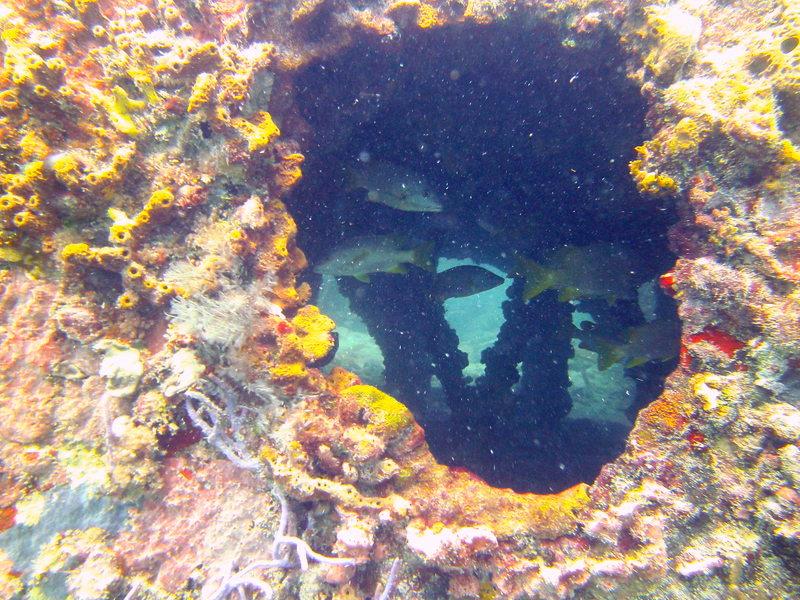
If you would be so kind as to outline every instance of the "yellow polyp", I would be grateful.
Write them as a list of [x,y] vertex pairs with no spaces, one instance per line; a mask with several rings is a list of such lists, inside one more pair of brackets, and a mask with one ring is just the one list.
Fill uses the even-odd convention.
[[107,246],[106,247],[96,248],[93,249],[93,259],[97,264],[106,269],[115,271],[119,271],[123,270],[130,260],[131,254],[130,249],[125,247]]
[[37,54],[32,53],[27,56],[25,63],[30,70],[36,71],[40,70],[45,67],[46,63],[44,59]]
[[780,148],[779,156],[782,161],[788,163],[800,162],[800,150],[797,149],[790,140],[784,140]]
[[3,90],[0,94],[0,109],[7,110],[14,110],[19,108],[19,102],[18,91],[15,89],[11,89],[7,90]]
[[50,90],[45,86],[40,84],[36,84],[33,89],[35,95],[41,98],[46,98],[51,94]]
[[138,227],[148,224],[151,220],[151,215],[149,210],[144,209],[135,215],[133,220],[135,225]]
[[24,227],[31,218],[31,213],[28,211],[22,211],[15,214],[12,220],[15,226],[20,227]]
[[124,244],[132,240],[131,225],[112,225],[109,230],[109,241],[113,243]]
[[88,9],[96,4],[98,0],[73,0],[75,7],[79,14],[84,14]]
[[45,64],[48,70],[55,72],[60,72],[65,70],[67,66],[65,61],[60,57],[54,57],[47,60]]
[[130,69],[128,73],[139,91],[144,95],[147,102],[152,105],[159,103],[161,99],[156,91],[154,83],[151,77],[143,71],[138,69]]
[[41,136],[32,131],[27,133],[20,139],[19,144],[21,150],[20,155],[23,160],[28,161],[32,159],[42,160],[49,155],[50,149],[48,145]]
[[217,84],[217,77],[211,73],[200,73],[197,77],[192,88],[188,104],[187,111],[190,113],[196,112],[200,108],[209,104],[213,93]]
[[46,179],[44,173],[44,163],[40,160],[27,163],[23,168],[22,173],[26,184],[34,183],[43,181]]
[[165,210],[171,208],[174,204],[174,196],[170,190],[165,188],[154,191],[151,195],[145,207],[146,210]]
[[133,280],[140,279],[144,276],[145,272],[143,265],[139,264],[140,263],[131,262],[125,270],[125,274],[128,278]]
[[278,380],[293,380],[302,379],[306,377],[308,373],[307,369],[304,363],[300,362],[294,362],[292,363],[283,363],[272,366],[269,370],[272,377]]
[[272,240],[273,252],[277,258],[287,258],[289,254],[288,249],[288,238],[285,236],[277,236]]
[[4,212],[12,210],[16,208],[25,204],[25,199],[18,195],[11,193],[6,193],[0,197],[0,211]]
[[345,389],[340,394],[343,400],[353,400],[365,410],[364,417],[369,425],[367,429],[379,434],[393,436],[411,425],[414,421],[413,416],[407,407],[392,397],[372,386],[366,385],[356,385]]
[[257,121],[253,123],[242,118],[236,118],[231,121],[232,126],[239,131],[248,142],[248,148],[251,153],[254,152],[263,151],[269,144],[273,138],[280,135],[280,130],[274,122],[270,113],[264,111],[260,111],[257,116]]
[[180,11],[173,4],[164,8],[164,18],[169,21],[173,21],[179,19],[181,16]]
[[122,171],[128,164],[135,154],[136,147],[134,143],[130,143],[122,146],[115,150],[110,166],[105,168],[88,173],[84,178],[85,182],[92,186],[108,185],[119,180],[122,175]]
[[238,73],[221,75],[219,85],[220,91],[218,97],[220,102],[240,102],[245,100],[249,85],[247,76]]
[[40,247],[40,251],[45,254],[49,254],[55,251],[56,247],[55,239],[51,236],[46,236],[41,239]]
[[121,309],[127,310],[135,308],[139,301],[139,297],[131,292],[126,292],[118,296],[116,303],[117,307]]
[[92,97],[92,101],[100,106],[104,109],[111,124],[121,133],[133,136],[137,135],[141,132],[133,120],[131,112],[143,109],[145,106],[145,101],[135,100],[131,99],[125,90],[119,86],[115,86],[112,90],[112,95],[110,96],[95,93]]
[[34,210],[39,208],[41,205],[41,197],[37,194],[33,194],[27,199],[26,204],[27,208]]
[[79,263],[91,262],[94,258],[94,252],[87,243],[74,243],[66,245],[62,250],[61,255],[62,260],[66,262],[81,262]]
[[76,187],[80,185],[80,166],[76,158],[72,155],[68,153],[63,153],[55,158],[52,162],[52,169],[56,179],[68,187]]

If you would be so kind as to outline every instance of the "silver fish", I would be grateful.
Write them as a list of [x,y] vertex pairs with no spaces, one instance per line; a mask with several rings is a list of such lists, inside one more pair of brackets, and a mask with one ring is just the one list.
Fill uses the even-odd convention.
[[427,243],[408,249],[409,244],[399,236],[381,236],[376,235],[354,238],[334,250],[325,260],[315,267],[315,272],[333,276],[351,276],[365,282],[369,281],[369,275],[375,273],[406,273],[408,265],[414,265],[427,270],[435,271],[435,263],[432,256],[433,244]]
[[378,203],[399,210],[410,212],[441,212],[443,208],[439,196],[433,188],[421,175],[389,162],[371,161],[360,165],[349,172],[349,189],[363,189],[367,191],[366,197],[367,201]]

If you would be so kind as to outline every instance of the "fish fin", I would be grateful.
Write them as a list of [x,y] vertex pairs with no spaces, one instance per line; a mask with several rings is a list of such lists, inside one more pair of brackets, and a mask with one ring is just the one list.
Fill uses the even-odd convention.
[[561,290],[558,296],[558,301],[563,302],[569,302],[579,297],[579,293],[577,289],[569,287]]
[[629,360],[623,365],[627,369],[636,368],[634,367],[640,366],[650,361],[646,356],[639,356],[641,357],[636,357]]
[[408,272],[408,268],[402,264],[398,264],[386,270],[388,271],[385,272],[392,274],[405,274]]
[[596,350],[598,354],[598,368],[601,372],[606,370],[621,360],[624,356],[624,351],[622,347],[608,342],[599,342]]
[[413,264],[425,270],[435,273],[436,271],[436,260],[434,256],[434,252],[435,246],[434,242],[426,242],[413,250],[412,264]]
[[525,287],[523,293],[523,300],[526,302],[539,295],[543,292],[552,287],[554,280],[554,273],[549,269],[531,260],[523,258],[519,258],[517,267],[514,274],[524,277],[525,281]]
[[353,275],[354,278],[359,281],[363,283],[368,283],[370,282],[370,278],[369,274],[356,274],[358,275]]

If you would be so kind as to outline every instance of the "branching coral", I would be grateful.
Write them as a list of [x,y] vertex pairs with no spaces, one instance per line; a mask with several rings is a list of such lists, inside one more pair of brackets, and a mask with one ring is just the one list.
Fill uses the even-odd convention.
[[244,469],[255,470],[259,468],[260,464],[256,457],[250,454],[242,437],[242,429],[246,408],[238,405],[235,395],[224,383],[218,380],[215,386],[224,403],[224,409],[220,407],[206,395],[196,390],[187,390],[184,394],[186,398],[184,405],[191,422],[203,433],[208,442],[216,448],[234,464]]

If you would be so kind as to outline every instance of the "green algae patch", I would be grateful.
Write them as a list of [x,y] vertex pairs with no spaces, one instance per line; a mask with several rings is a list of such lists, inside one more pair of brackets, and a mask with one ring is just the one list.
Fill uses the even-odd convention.
[[356,385],[347,388],[340,393],[343,400],[355,402],[364,412],[363,418],[368,422],[371,433],[392,437],[411,425],[414,421],[413,415],[406,406],[394,398],[374,387],[369,385]]

